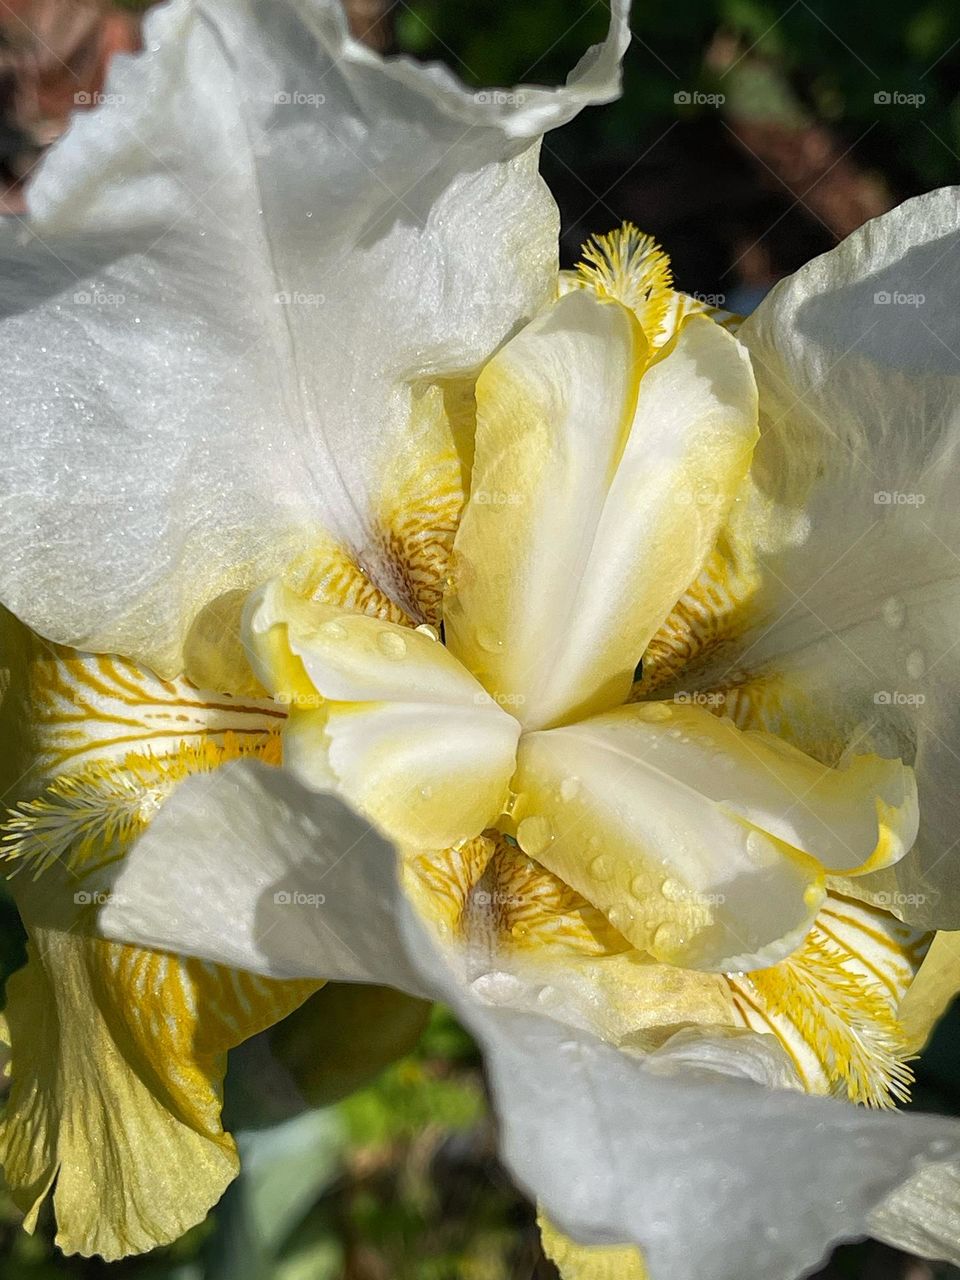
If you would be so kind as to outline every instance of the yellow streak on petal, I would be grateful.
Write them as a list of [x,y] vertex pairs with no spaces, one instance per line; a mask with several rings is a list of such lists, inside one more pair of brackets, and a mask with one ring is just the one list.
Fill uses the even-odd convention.
[[776,1035],[792,1060],[808,1092],[842,1094],[852,1101],[875,1107],[892,1107],[908,1098],[913,1075],[907,1063],[912,1048],[898,1016],[899,1005],[925,955],[930,938],[882,912],[851,900],[830,894],[803,946],[786,960],[766,970],[727,978],[743,1026]]
[[174,1240],[205,1216],[238,1170],[234,1144],[219,1122],[225,1050],[291,1012],[318,986],[314,983],[277,982],[60,930],[34,930],[27,965],[10,979],[6,1015],[12,1050],[12,1086],[0,1133],[0,1156],[11,1193],[32,1232],[42,1203],[51,1188],[58,1225],[57,1245],[66,1253],[99,1254],[110,1260]]

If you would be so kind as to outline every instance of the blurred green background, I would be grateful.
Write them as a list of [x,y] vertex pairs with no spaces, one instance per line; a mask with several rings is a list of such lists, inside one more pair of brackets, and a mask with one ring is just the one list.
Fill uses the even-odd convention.
[[[562,256],[570,264],[586,236],[632,218],[671,252],[678,286],[747,311],[773,282],[905,197],[955,180],[960,166],[960,7],[952,0],[779,0],[686,0],[681,4],[637,4],[621,102],[588,113],[543,144],[543,170],[562,210]],[[231,1056],[225,1112],[227,1126],[239,1135],[245,1171],[209,1219],[174,1247],[112,1265],[56,1254],[48,1216],[33,1239],[21,1233],[11,1203],[0,1193],[0,1280],[88,1277],[97,1280],[543,1280],[556,1274],[541,1253],[532,1210],[498,1164],[479,1055],[468,1037],[443,1010],[407,1006],[398,1011],[382,993],[371,992],[368,1014],[377,1018],[389,1004],[407,1052],[350,1096],[325,1108],[305,1110],[286,1068],[310,1077],[316,1022],[347,1017],[347,1002],[330,990],[282,1031],[244,1046]],[[608,17],[603,0],[418,0],[393,4],[364,0],[349,5],[355,30],[378,48],[444,60],[470,83],[486,85],[560,81],[588,45],[602,37]],[[0,7],[0,188],[5,209],[21,208],[23,180],[70,113],[77,86],[97,88],[112,52],[136,46],[139,4],[122,11],[76,0],[12,0]],[[916,1106],[960,1115],[960,1020],[953,1011],[917,1066]],[[918,1263],[868,1242],[839,1249],[822,1280],[926,1280],[960,1273]],[[0,900],[0,968],[4,979],[22,960],[22,936],[13,906]]]

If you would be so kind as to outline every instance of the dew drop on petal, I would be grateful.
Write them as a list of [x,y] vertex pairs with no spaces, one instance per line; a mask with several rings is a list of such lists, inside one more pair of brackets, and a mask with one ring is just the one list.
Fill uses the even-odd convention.
[[342,624],[336,621],[328,621],[321,624],[317,633],[319,637],[325,640],[342,640],[347,638],[347,630]]
[[672,922],[665,922],[657,927],[653,941],[657,951],[669,955],[676,952],[684,944],[684,938],[678,925]]
[[899,597],[890,596],[883,603],[881,613],[884,623],[890,628],[895,630],[901,628],[904,622],[906,611],[904,603]]
[[589,864],[588,870],[593,878],[598,881],[607,881],[612,877],[613,869],[611,862],[605,855],[601,854],[593,858]]
[[679,882],[670,878],[663,880],[660,886],[660,891],[663,897],[669,901],[679,901],[683,896],[683,889]]
[[393,660],[400,660],[407,654],[407,644],[405,639],[396,632],[384,629],[379,632],[376,638],[377,647],[384,656]]
[[484,628],[479,628],[476,632],[476,641],[480,648],[488,652],[497,652],[502,648],[503,644],[502,638],[490,629]]
[[579,778],[571,776],[566,778],[561,782],[560,789],[560,798],[565,802],[571,802],[578,794],[581,786]]
[[914,649],[907,655],[906,662],[906,672],[911,679],[919,679],[925,674],[926,668],[926,662],[923,652],[918,649]]
[[670,706],[663,702],[653,702],[648,704],[639,704],[642,708],[642,718],[649,722],[660,722],[668,720],[672,717],[672,710]]
[[434,641],[439,641],[439,633],[435,628],[428,624],[420,624],[414,629],[417,633],[421,634]]
[[525,818],[517,825],[517,840],[524,852],[535,858],[546,850],[554,839],[554,833],[547,819],[540,815],[532,815]]

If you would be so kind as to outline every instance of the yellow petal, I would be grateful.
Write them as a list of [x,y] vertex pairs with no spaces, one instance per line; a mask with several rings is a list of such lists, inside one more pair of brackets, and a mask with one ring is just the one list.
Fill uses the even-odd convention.
[[434,635],[313,602],[305,602],[275,582],[252,596],[247,613],[248,644],[262,682],[292,709],[284,734],[284,760],[308,785],[338,790],[402,846],[409,848],[445,848],[478,835],[498,817],[507,794],[520,728]]
[[650,1280],[640,1252],[632,1245],[596,1246],[580,1245],[559,1231],[542,1212],[537,1213],[544,1253],[556,1265],[562,1280]]
[[930,949],[900,1004],[899,1014],[908,1044],[914,1052],[923,1048],[937,1023],[960,989],[960,932],[940,932],[934,937]]
[[205,1216],[238,1170],[235,1146],[220,1124],[221,1087],[227,1049],[292,1011],[317,985],[310,982],[278,982],[67,932],[39,929],[33,933],[27,966],[9,980],[6,1016],[12,1051],[12,1085],[0,1136],[0,1153],[8,1186],[32,1231],[42,1202],[51,1189],[58,1226],[57,1244],[67,1253],[98,1254],[110,1260],[172,1241]]
[[829,770],[765,734],[745,733],[696,705],[634,704],[575,725],[523,735],[520,744],[512,814],[520,846],[600,908],[627,939],[660,960],[692,968],[735,970],[773,964],[797,946],[811,924],[825,892],[824,864],[866,865],[881,852],[903,851],[915,831],[916,805],[911,776],[898,762],[866,757],[854,760],[845,771]]
[[806,1091],[813,1093],[833,1093],[867,1105],[890,1107],[907,1100],[913,1076],[907,1063],[915,1046],[902,1019],[903,1005],[930,943],[930,935],[905,925],[889,914],[836,894],[829,895],[802,947],[780,964],[758,972],[728,977],[741,1024],[761,1033],[773,1033],[787,1052]]
[[653,359],[632,311],[579,289],[565,295],[499,352],[478,378],[476,449],[471,493],[455,541],[453,579],[444,607],[447,643],[495,696],[509,699],[526,728],[537,728],[576,719],[622,702],[631,688],[634,670],[647,644],[704,561],[749,464],[756,433],[756,394],[748,361],[734,339],[704,317],[693,317]]

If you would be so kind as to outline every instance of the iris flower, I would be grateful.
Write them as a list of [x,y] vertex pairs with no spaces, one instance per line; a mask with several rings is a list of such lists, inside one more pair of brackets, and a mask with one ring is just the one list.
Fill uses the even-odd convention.
[[119,66],[104,106],[75,125],[37,176],[25,225],[6,232],[3,539],[4,849],[32,948],[7,991],[13,1081],[1,1138],[5,1175],[30,1224],[52,1191],[63,1249],[114,1257],[172,1239],[205,1214],[237,1169],[218,1111],[226,1049],[293,1010],[324,980],[383,983],[450,1004],[484,1047],[508,1165],[541,1206],[545,1245],[566,1275],[792,1280],[839,1239],[869,1233],[921,1253],[960,1261],[960,1127],[935,1117],[891,1113],[909,1095],[910,1063],[953,987],[960,890],[953,867],[956,646],[958,326],[952,303],[960,214],[951,191],[911,201],[784,282],[742,327],[673,290],[667,255],[630,225],[590,241],[577,272],[557,272],[557,212],[536,171],[539,135],[615,92],[627,28],[623,9],[563,89],[472,94],[441,69],[379,59],[349,38],[334,0],[235,5],[177,0],[149,21],[146,54]]

